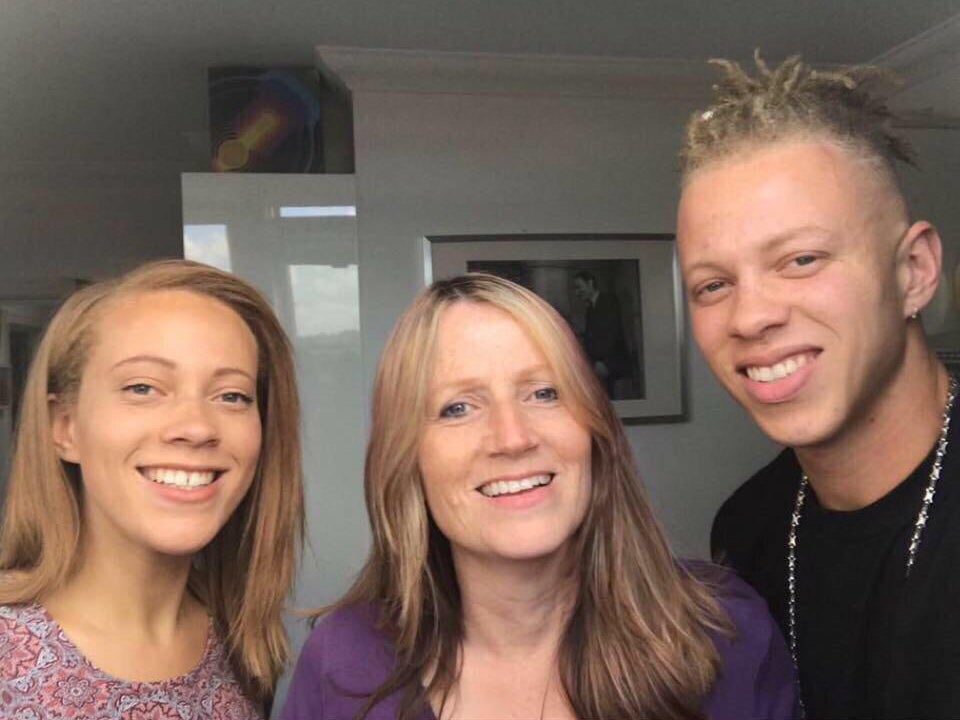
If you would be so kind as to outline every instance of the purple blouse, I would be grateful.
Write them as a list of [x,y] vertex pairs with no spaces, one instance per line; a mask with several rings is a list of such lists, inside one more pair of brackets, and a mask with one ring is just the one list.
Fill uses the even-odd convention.
[[[711,690],[702,703],[703,712],[712,720],[788,719],[798,716],[795,704],[796,684],[794,667],[781,634],[768,612],[765,601],[740,579],[730,574],[724,581],[718,597],[736,628],[736,637],[713,636],[720,655],[720,671]],[[386,678],[393,666],[394,658],[391,641],[376,628],[376,614],[370,606],[355,606],[339,610],[323,618],[310,635],[301,652],[280,720],[351,720],[364,700],[364,695],[374,689]],[[394,720],[398,715],[399,693],[395,693],[374,707],[366,720]],[[417,720],[436,720],[429,706],[421,712]]]

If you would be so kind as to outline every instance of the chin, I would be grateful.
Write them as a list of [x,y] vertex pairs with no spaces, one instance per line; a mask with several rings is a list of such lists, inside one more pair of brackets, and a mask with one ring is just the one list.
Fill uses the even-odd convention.
[[498,548],[497,555],[504,559],[519,561],[531,561],[545,559],[555,556],[561,552],[569,551],[571,547],[570,543],[571,537],[552,538],[542,536],[525,540],[518,539],[507,547]]
[[546,559],[556,554],[557,548],[548,549],[542,548],[532,548],[528,550],[513,548],[510,552],[504,551],[496,553],[500,559],[521,562],[533,561]]
[[216,532],[204,532],[193,529],[188,532],[177,532],[165,533],[162,537],[155,536],[147,540],[149,545],[155,552],[174,557],[181,557],[192,556],[208,545],[216,536]]
[[155,543],[152,548],[159,554],[171,557],[191,557],[202,550],[208,543],[191,543],[187,542],[179,543],[171,543]]
[[762,431],[772,440],[778,444],[793,448],[799,448],[820,445],[828,442],[838,434],[838,424],[831,419],[808,419],[798,412],[788,413],[786,417],[773,419],[765,416],[753,415],[754,420]]

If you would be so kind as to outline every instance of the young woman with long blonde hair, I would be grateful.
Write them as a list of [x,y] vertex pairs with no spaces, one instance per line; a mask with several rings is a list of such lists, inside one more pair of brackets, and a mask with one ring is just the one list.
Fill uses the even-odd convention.
[[289,653],[280,614],[293,578],[303,523],[298,400],[290,346],[274,314],[258,291],[232,275],[189,261],[160,261],[76,291],[55,314],[39,346],[26,383],[0,535],[0,705],[3,717],[58,718],[174,718],[248,720],[261,718]]

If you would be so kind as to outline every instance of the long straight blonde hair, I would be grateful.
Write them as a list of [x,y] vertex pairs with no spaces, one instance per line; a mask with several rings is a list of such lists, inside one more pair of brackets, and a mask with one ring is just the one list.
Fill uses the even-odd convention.
[[421,293],[399,319],[382,354],[374,384],[371,435],[366,455],[365,494],[373,538],[371,553],[355,584],[333,608],[368,602],[378,609],[382,628],[394,639],[398,664],[383,684],[371,692],[357,716],[361,719],[386,696],[401,692],[401,720],[411,720],[432,697],[446,698],[459,676],[463,628],[460,595],[449,544],[429,515],[417,462],[439,321],[444,309],[457,302],[485,303],[507,312],[533,339],[555,372],[562,399],[592,435],[592,499],[575,544],[578,589],[574,610],[562,641],[559,662],[564,691],[578,718],[651,719],[701,718],[700,704],[717,676],[718,654],[710,634],[731,632],[732,626],[710,588],[676,561],[645,497],[621,423],[566,322],[545,301],[522,287],[491,275],[471,274],[435,283]]
[[216,537],[195,556],[188,582],[189,590],[205,603],[226,643],[230,660],[246,693],[258,703],[270,696],[290,654],[280,615],[293,578],[303,534],[303,506],[299,430],[299,406],[291,348],[278,320],[261,294],[240,278],[208,266],[184,260],[150,262],[121,277],[87,286],[69,297],[50,322],[31,365],[22,402],[0,537],[0,604],[34,602],[62,586],[76,569],[81,531],[82,488],[77,467],[58,459],[52,438],[50,398],[69,403],[75,399],[90,350],[97,340],[98,320],[105,306],[121,295],[174,289],[192,292],[223,302],[241,317],[253,333],[258,347],[257,398],[263,436],[255,477],[249,491]]

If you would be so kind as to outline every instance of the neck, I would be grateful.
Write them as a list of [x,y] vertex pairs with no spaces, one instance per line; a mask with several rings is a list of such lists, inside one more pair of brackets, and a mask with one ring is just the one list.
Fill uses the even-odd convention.
[[[862,415],[851,422],[849,428],[825,443],[796,449],[796,455],[821,505],[835,510],[855,510],[876,502],[903,481],[924,459],[940,434],[943,410],[947,395],[948,379],[946,371],[926,345],[921,335],[908,344],[906,362],[885,387],[878,390],[874,400]],[[916,327],[915,335],[922,332]]]
[[490,561],[454,552],[454,558],[461,593],[466,644],[496,656],[527,656],[540,653],[555,654],[576,598],[576,585],[568,559],[559,555],[533,561]]
[[85,531],[81,537],[78,567],[65,585],[41,600],[53,617],[59,621],[101,631],[106,636],[117,634],[132,638],[145,638],[162,642],[171,639],[182,626],[189,612],[198,608],[200,604],[186,591],[192,558],[165,555],[110,541],[97,533]]

